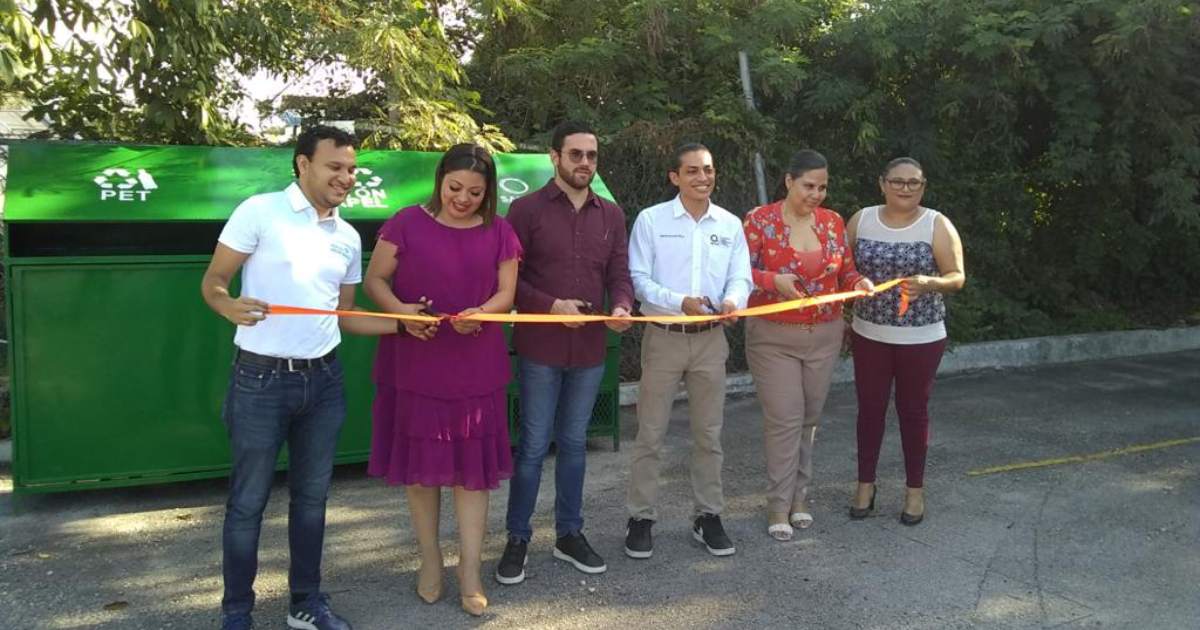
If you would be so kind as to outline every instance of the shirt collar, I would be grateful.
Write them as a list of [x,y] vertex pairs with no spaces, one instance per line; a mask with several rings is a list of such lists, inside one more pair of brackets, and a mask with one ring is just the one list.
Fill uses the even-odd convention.
[[[561,198],[565,203],[571,204],[570,199],[566,197],[566,193],[557,183],[554,178],[551,177],[544,189],[546,192],[548,200],[553,201],[557,201]],[[587,198],[580,209],[592,205],[599,207],[599,199],[589,185]]]
[[285,190],[285,193],[292,211],[297,212],[303,212],[307,210],[312,210],[314,217],[319,221],[333,220],[339,218],[339,207],[334,207],[331,211],[330,215],[324,218],[320,217],[315,208],[300,188],[297,182],[293,181]]
[[[677,194],[675,198],[672,201],[672,205],[673,217],[677,219],[688,214],[687,210],[682,203],[680,195]],[[697,222],[698,223],[707,219],[716,220],[712,215],[712,210],[714,205],[710,199],[704,214],[700,218]]]

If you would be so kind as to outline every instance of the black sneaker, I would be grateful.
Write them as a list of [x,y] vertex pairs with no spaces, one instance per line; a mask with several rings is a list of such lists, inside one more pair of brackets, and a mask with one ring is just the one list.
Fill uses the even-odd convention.
[[495,578],[499,583],[506,585],[514,585],[523,582],[525,578],[524,568],[527,562],[527,541],[510,537],[497,567]]
[[596,553],[589,544],[583,534],[579,532],[558,538],[553,553],[555,558],[569,562],[577,569],[587,574],[597,574],[605,572],[607,568],[603,558]]
[[625,542],[625,552],[628,557],[639,559],[651,558],[653,549],[651,531],[654,521],[646,519],[629,518],[627,526],[627,532]]
[[352,625],[334,613],[329,606],[329,596],[324,594],[312,594],[301,602],[290,606],[287,622],[287,627],[299,630],[352,630]]
[[719,517],[713,514],[702,514],[695,519],[693,530],[694,539],[704,544],[709,553],[716,556],[727,556],[735,553],[735,548],[731,540],[725,532]]

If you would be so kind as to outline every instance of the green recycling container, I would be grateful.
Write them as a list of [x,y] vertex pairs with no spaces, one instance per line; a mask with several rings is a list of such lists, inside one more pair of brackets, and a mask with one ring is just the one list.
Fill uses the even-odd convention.
[[[290,148],[226,148],[183,146],[133,146],[23,142],[10,145],[5,211],[6,308],[12,408],[14,489],[18,492],[56,491],[147,484],[227,475],[230,457],[220,410],[231,369],[233,327],[206,307],[198,289],[221,228],[235,207],[249,195],[284,189],[292,179]],[[438,153],[385,151],[361,151],[357,185],[340,212],[361,234],[367,260],[380,224],[400,208],[429,199]],[[344,335],[339,351],[345,368],[348,411],[337,449],[337,463],[365,462],[370,440],[374,339]],[[501,214],[512,200],[543,185],[554,173],[546,154],[498,154]],[[617,381],[606,377],[593,428],[616,439]],[[612,195],[598,177],[593,188],[608,199]],[[358,304],[371,306],[362,294]],[[510,396],[510,409],[520,409]]]

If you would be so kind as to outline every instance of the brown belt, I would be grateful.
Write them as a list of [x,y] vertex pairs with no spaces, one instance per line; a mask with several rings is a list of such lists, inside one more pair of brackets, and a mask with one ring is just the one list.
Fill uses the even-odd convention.
[[667,324],[656,322],[649,322],[653,325],[669,332],[678,332],[690,334],[708,331],[720,325],[718,321],[707,322],[694,324]]

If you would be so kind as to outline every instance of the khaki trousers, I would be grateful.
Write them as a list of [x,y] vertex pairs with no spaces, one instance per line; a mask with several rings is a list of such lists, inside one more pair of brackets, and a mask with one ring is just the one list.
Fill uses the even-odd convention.
[[660,480],[661,451],[669,423],[672,406],[679,381],[683,378],[688,394],[688,408],[693,442],[690,469],[695,513],[719,514],[724,506],[721,473],[723,454],[720,440],[725,396],[725,365],[729,350],[723,326],[696,333],[671,332],[650,324],[644,327],[641,350],[641,377],[637,407],[638,432],[633,449],[627,507],[631,518],[658,520],[656,506]]
[[767,478],[767,510],[774,513],[803,511],[808,486],[812,478],[812,456],[815,434],[826,399],[843,340],[844,321],[840,320],[809,326],[782,324],[752,317],[746,323],[746,354],[763,412]]

